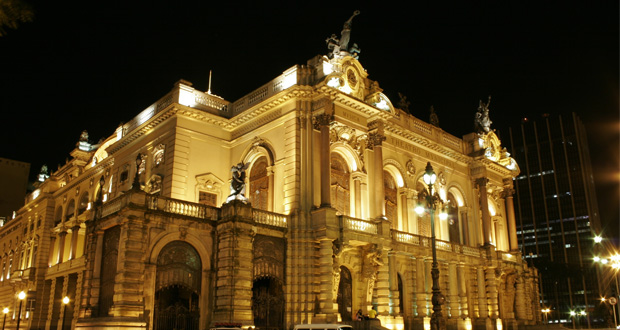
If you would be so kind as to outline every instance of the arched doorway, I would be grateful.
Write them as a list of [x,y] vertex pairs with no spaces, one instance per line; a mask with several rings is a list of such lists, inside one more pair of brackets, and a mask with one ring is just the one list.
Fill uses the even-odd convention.
[[283,239],[260,235],[256,235],[254,243],[254,257],[253,261],[254,267],[254,278],[252,291],[252,308],[255,327],[261,330],[284,329],[284,318],[285,304],[282,280],[284,276],[284,257],[285,245]]
[[253,284],[252,309],[254,318],[254,323],[257,329],[262,330],[272,330],[284,328],[284,295],[281,283],[273,277],[263,277],[255,280]]
[[352,280],[350,271],[345,267],[341,265],[340,272],[340,279],[337,298],[338,310],[341,316],[342,321],[352,321]]
[[180,241],[175,241],[166,245],[159,254],[157,261],[156,288],[155,299],[154,329],[159,330],[169,329],[190,330],[198,329],[200,316],[199,301],[201,277],[201,261],[197,252],[190,244]]

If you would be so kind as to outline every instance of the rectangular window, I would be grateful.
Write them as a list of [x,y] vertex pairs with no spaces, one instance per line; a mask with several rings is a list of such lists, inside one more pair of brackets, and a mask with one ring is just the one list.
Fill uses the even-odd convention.
[[199,203],[202,204],[215,207],[217,206],[217,196],[216,194],[203,191],[199,191]]

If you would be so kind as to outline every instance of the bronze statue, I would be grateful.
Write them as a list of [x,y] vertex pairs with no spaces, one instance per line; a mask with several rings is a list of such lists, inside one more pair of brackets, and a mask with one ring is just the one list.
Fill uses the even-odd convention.
[[331,50],[330,58],[341,56],[341,52],[348,53],[355,58],[358,58],[360,51],[358,44],[354,44],[350,49],[349,44],[351,31],[352,21],[354,17],[360,14],[360,10],[356,10],[353,14],[344,24],[343,29],[339,38],[334,34],[330,37],[326,39],[326,43],[330,52]]
[[491,96],[489,96],[486,104],[480,100],[478,109],[476,113],[474,122],[475,130],[478,134],[483,134],[488,133],[491,131],[490,127],[492,123],[488,115],[489,111],[489,107]]
[[230,190],[231,192],[227,199],[227,202],[234,200],[240,200],[247,203],[247,198],[244,196],[246,187],[245,183],[245,179],[246,175],[245,171],[248,167],[249,163],[244,164],[243,162],[236,164],[231,167],[232,176]]

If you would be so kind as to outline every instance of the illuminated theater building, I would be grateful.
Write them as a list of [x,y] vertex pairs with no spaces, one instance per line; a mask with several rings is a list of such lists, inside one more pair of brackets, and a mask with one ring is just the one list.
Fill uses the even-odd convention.
[[[514,178],[520,170],[488,125],[460,139],[395,107],[375,81],[370,80],[356,53],[337,41],[328,54],[293,67],[241,99],[231,102],[179,80],[169,92],[98,144],[92,144],[84,131],[66,164],[40,183],[14,218],[0,228],[1,260],[0,307],[9,307],[5,325],[14,329],[19,315],[22,328],[37,329],[119,329],[204,329],[227,322],[247,327],[291,329],[295,324],[348,322],[359,308],[366,313],[374,307],[383,326],[392,329],[430,329],[431,303],[431,223],[434,219],[444,317],[448,329],[511,329],[540,322],[537,270],[528,266],[518,250],[512,195]],[[430,190],[421,179],[429,162],[438,176],[434,188],[441,200],[434,215],[415,212],[416,206],[423,205]],[[480,109],[488,111],[488,103],[480,102]],[[27,295],[22,301],[17,296],[22,290]],[[237,191],[231,195],[231,179]]]

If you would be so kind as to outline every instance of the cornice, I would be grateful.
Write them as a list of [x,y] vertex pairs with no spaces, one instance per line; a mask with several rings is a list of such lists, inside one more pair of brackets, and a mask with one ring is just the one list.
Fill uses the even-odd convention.
[[430,140],[410,131],[397,126],[390,122],[385,123],[384,131],[396,136],[420,145],[428,149],[435,151],[440,154],[460,162],[470,165],[473,161],[472,157],[457,152],[450,148],[446,147],[435,141]]
[[53,198],[58,197],[62,195],[68,191],[78,186],[87,179],[91,178],[114,165],[114,157],[108,156],[105,160],[93,167],[89,169],[77,178],[73,180],[68,184],[52,193],[51,194]]
[[317,88],[317,92],[329,95],[332,100],[336,102],[340,103],[360,112],[370,117],[378,117],[385,120],[391,119],[395,115],[389,112],[382,110],[376,108],[362,101],[343,92],[333,88],[324,85]]

